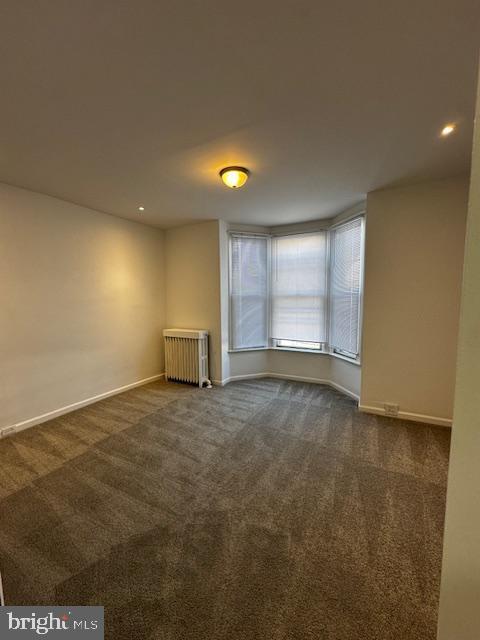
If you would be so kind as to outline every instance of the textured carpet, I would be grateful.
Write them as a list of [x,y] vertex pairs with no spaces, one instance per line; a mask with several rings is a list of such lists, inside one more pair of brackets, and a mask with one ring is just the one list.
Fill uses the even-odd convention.
[[324,386],[265,379],[205,390],[182,385],[156,383],[119,395],[0,441],[0,559],[7,604],[104,604],[108,639],[215,640],[434,640],[435,634],[450,430],[358,413],[352,400]]

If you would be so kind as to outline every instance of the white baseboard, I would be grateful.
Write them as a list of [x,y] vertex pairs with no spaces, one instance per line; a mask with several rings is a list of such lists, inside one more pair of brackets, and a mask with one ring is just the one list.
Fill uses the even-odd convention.
[[247,374],[241,375],[233,376],[226,378],[222,380],[214,380],[213,383],[219,386],[224,386],[231,382],[249,379],[258,379],[268,377],[270,377],[270,374],[266,372],[262,372],[260,373]]
[[332,387],[354,399],[358,402],[359,396],[346,388],[330,380],[300,376],[281,374],[270,372],[260,372],[262,373],[248,374],[228,377],[220,381],[214,381],[215,385],[224,386],[231,382],[249,379],[258,379],[267,377],[279,379],[306,382],[317,384],[323,384]]
[[165,376],[165,372],[150,377],[103,393],[80,401],[29,419],[13,425],[9,425],[0,429],[10,428],[14,428],[13,434],[50,420],[112,396],[116,395],[129,390],[158,380]]
[[[123,386],[63,407],[12,425],[7,425],[0,428],[0,432],[4,429],[13,427],[13,434],[50,420],[107,398],[163,378],[166,373],[162,373]],[[336,389],[359,402],[359,396],[348,389],[330,380],[268,372],[255,373],[233,376],[220,380],[213,380],[213,384],[217,386],[224,386],[231,382],[250,379],[258,379],[267,377],[326,385]],[[452,419],[401,411],[397,414],[399,419],[431,424],[447,427],[452,427]],[[359,404],[359,411],[385,416],[384,409],[373,406]]]
[[[332,387],[354,399],[358,402],[360,397],[350,390],[331,380],[306,377],[268,372],[260,372],[262,373],[248,374],[229,377],[220,381],[214,381],[215,385],[224,386],[231,382],[250,379],[270,377],[273,378],[322,384]],[[451,419],[402,411],[400,411],[397,417],[399,419],[437,425],[445,427],[451,427],[453,423]],[[366,405],[359,404],[359,410],[366,413],[370,413],[385,416],[385,412],[382,408]]]
[[[452,419],[408,412],[403,411],[399,411],[398,416],[395,416],[395,418],[424,423],[447,427],[452,427]],[[362,412],[385,416],[385,411],[381,408],[373,406],[360,404],[358,409]]]
[[350,390],[344,387],[333,381],[325,379],[321,379],[299,376],[279,374],[274,373],[270,373],[266,375],[276,378],[297,381],[308,382],[316,384],[323,384],[331,387],[341,392],[358,401],[359,401],[359,396]]

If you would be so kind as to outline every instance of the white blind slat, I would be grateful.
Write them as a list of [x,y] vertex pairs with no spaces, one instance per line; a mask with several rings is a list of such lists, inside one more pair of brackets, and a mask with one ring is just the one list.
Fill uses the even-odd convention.
[[272,246],[272,338],[279,340],[291,340],[317,343],[326,341],[326,276],[327,238],[325,232],[312,233],[278,237],[273,239]]
[[268,342],[267,322],[268,308],[268,276],[267,272],[268,248],[268,241],[267,237],[231,236],[231,243],[231,347],[235,349],[266,347]]
[[360,312],[362,245],[362,219],[355,219],[333,230],[331,240],[331,281],[330,304],[330,346],[335,349],[357,357],[359,350],[359,330]]

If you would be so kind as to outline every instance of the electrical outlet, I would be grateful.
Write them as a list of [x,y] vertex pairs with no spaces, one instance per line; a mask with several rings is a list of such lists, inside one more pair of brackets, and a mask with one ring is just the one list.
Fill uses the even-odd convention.
[[11,435],[16,432],[16,428],[13,426],[9,426],[11,427],[6,427],[0,430],[0,438],[2,438]]
[[399,406],[398,404],[388,403],[384,403],[384,407],[385,415],[389,416],[394,417],[398,416],[399,410]]

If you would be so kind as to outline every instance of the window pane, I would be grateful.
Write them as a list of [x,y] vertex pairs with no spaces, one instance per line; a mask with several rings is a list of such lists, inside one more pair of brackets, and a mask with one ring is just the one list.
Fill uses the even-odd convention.
[[326,298],[326,232],[278,237],[273,240],[272,272],[272,338],[279,340],[291,340],[309,342],[325,342],[326,334],[325,320]]
[[314,350],[318,351],[322,349],[322,344],[318,342],[307,342],[287,340],[277,340],[277,347],[286,348],[293,348],[305,350]]
[[330,343],[332,348],[348,355],[357,356],[359,352],[360,295],[362,260],[362,219],[356,219],[334,229],[332,233],[331,291],[330,312]]
[[262,347],[266,347],[268,342],[267,329],[268,282],[267,273],[268,239],[263,237],[231,236],[231,289],[230,293],[231,327],[231,347],[236,349]]

